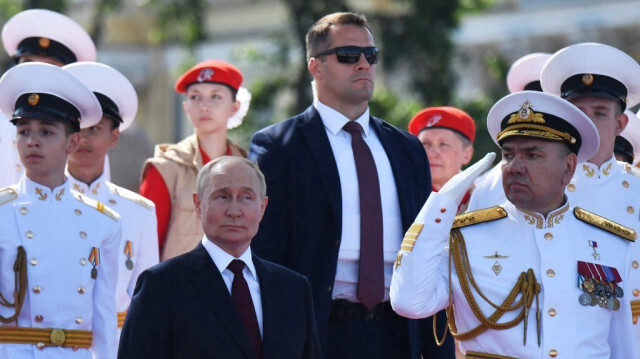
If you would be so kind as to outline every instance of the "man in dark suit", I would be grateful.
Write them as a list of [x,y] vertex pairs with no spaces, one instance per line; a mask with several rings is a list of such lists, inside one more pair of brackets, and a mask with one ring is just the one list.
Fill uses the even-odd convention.
[[139,278],[121,336],[118,358],[222,358],[226,359],[281,358],[321,358],[315,323],[310,285],[306,278],[290,270],[259,258],[251,253],[250,244],[257,230],[267,204],[265,179],[255,163],[240,157],[225,156],[213,160],[200,170],[194,200],[197,213],[202,220],[205,236],[200,244],[192,251],[157,265],[142,273]]
[[326,16],[315,23],[307,34],[308,69],[314,80],[315,101],[304,113],[255,133],[251,144],[249,158],[257,162],[267,178],[270,203],[252,247],[260,255],[307,276],[312,284],[318,330],[325,358],[408,358],[411,353],[409,336],[415,338],[415,325],[410,327],[406,319],[395,314],[389,304],[389,289],[392,266],[403,237],[428,195],[431,187],[427,157],[419,141],[413,136],[369,115],[368,102],[373,92],[378,52],[366,19],[354,13],[334,13]]

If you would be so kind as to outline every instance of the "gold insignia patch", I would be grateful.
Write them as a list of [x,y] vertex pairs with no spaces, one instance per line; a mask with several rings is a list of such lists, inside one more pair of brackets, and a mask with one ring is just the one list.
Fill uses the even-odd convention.
[[86,204],[111,218],[116,221],[118,221],[120,217],[117,213],[102,203],[96,200],[86,196],[78,192],[72,191],[75,198],[79,201]]
[[0,189],[0,205],[10,202],[18,198],[17,192],[12,188],[11,187],[8,187]]
[[461,214],[456,216],[452,225],[452,229],[459,228],[476,224],[486,222],[503,218],[507,216],[506,211],[502,207],[498,206],[494,206],[489,208],[470,212]]
[[582,83],[587,86],[591,85],[593,83],[594,79],[592,75],[587,73],[582,75]]
[[31,94],[28,98],[28,104],[32,106],[34,106],[38,104],[39,100],[39,95],[34,93],[35,94]]
[[575,217],[584,222],[595,226],[611,233],[619,236],[630,241],[634,242],[637,237],[637,233],[632,229],[621,225],[603,217],[591,212],[585,210],[579,207],[575,207],[574,211]]
[[40,38],[38,41],[39,46],[43,48],[48,48],[50,45],[50,39],[46,38]]
[[631,305],[632,317],[639,317],[640,315],[640,300],[634,300],[630,302]]

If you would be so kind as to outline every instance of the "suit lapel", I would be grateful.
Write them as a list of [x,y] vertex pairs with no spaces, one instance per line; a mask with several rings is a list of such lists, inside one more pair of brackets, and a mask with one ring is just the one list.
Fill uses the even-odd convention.
[[341,196],[339,175],[332,149],[320,116],[315,108],[311,105],[304,113],[304,118],[300,128],[302,134],[309,146],[309,150],[312,156],[321,176],[319,176],[325,192],[329,198],[330,205],[333,211],[340,228],[342,219],[341,210]]
[[281,336],[282,329],[280,325],[281,321],[278,317],[280,312],[274,309],[282,307],[287,301],[284,295],[283,286],[278,277],[273,273],[263,264],[263,260],[253,255],[253,260],[256,270],[259,282],[261,295],[263,316],[263,344],[264,358],[277,358],[279,345],[284,345],[282,341],[288,339]]
[[251,344],[244,328],[241,320],[235,309],[228,290],[221,275],[204,246],[200,243],[194,250],[189,253],[190,257],[192,275],[189,277],[195,288],[203,297],[203,302],[208,305],[236,343],[246,358],[255,358],[251,348]]

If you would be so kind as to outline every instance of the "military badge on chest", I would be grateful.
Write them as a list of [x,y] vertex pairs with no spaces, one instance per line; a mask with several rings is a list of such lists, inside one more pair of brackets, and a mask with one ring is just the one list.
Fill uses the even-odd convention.
[[[502,270],[502,267],[498,261],[496,260],[492,267],[492,270],[496,276],[498,276]],[[484,257],[484,258],[495,259],[501,259],[508,258],[508,256],[504,255],[500,255],[496,250],[493,255],[485,256]]]
[[612,310],[618,310],[620,307],[620,302],[618,298],[622,298],[624,294],[622,288],[618,285],[622,280],[620,274],[616,268],[594,263],[578,261],[578,286],[583,292],[579,297],[579,302],[584,306],[595,306],[595,305]]

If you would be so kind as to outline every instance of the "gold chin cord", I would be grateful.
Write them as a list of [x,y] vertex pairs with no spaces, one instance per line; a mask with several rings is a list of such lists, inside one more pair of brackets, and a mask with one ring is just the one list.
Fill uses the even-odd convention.
[[[494,304],[482,293],[474,279],[471,269],[465,242],[460,229],[452,229],[450,236],[449,267],[449,305],[446,309],[448,327],[454,337],[461,341],[470,340],[489,329],[498,330],[503,330],[512,328],[524,321],[524,345],[526,345],[528,316],[534,297],[536,301],[536,315],[538,347],[540,346],[541,320],[538,298],[541,288],[531,268],[521,273],[517,282],[507,297],[501,305]],[[458,333],[454,314],[451,280],[451,267],[452,261],[457,272],[462,291],[473,313],[480,322],[478,326],[464,333]],[[482,299],[496,309],[490,317],[485,317],[478,305],[470,288],[470,284]],[[521,311],[516,318],[508,322],[498,323],[499,319],[507,312],[519,310]],[[436,342],[439,346],[443,345],[447,334],[446,329],[441,341],[437,337],[435,315],[433,321],[433,329]],[[522,293],[519,300],[514,304],[516,298]]]
[[26,292],[27,281],[26,258],[26,253],[23,247],[19,246],[17,249],[17,256],[13,268],[15,274],[14,291],[14,303],[9,302],[0,292],[0,305],[9,308],[15,308],[15,313],[11,316],[6,318],[0,315],[0,322],[7,324],[16,321],[21,311],[23,305]]

